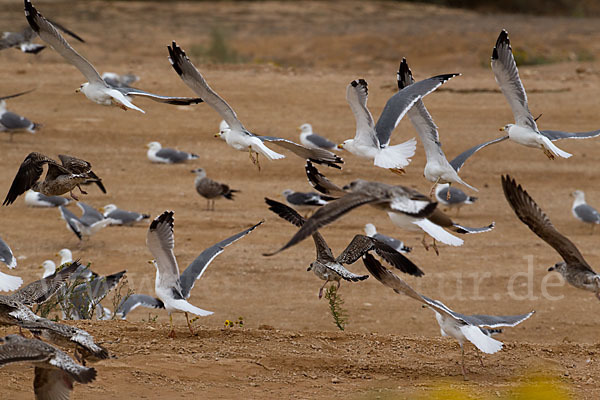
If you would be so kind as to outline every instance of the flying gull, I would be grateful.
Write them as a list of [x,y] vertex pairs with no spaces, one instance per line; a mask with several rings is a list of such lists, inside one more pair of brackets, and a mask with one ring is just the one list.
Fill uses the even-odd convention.
[[395,213],[410,215],[415,218],[424,218],[432,214],[438,203],[431,202],[429,198],[410,188],[402,186],[394,186],[383,183],[358,179],[345,186],[344,189],[347,193],[336,200],[332,201],[318,209],[302,226],[290,240],[283,247],[276,251],[265,255],[270,256],[278,253],[298,243],[322,227],[336,220],[348,212],[364,204],[370,204],[378,209]]
[[391,237],[377,232],[376,227],[371,223],[367,223],[365,226],[365,231],[366,235],[382,242],[401,253],[408,253],[412,251],[412,248],[405,246],[403,242]]
[[[74,213],[64,206],[59,206],[59,210],[63,219],[65,220],[67,228],[77,236],[79,240],[83,240],[83,236],[90,237],[102,229],[110,225],[114,222],[111,218],[106,218],[98,212],[100,218],[90,214],[81,204],[80,207],[83,211],[81,218],[77,217]],[[91,206],[85,205],[89,208],[93,208]]]
[[87,60],[74,50],[54,26],[35,9],[30,0],[24,0],[26,18],[32,29],[39,35],[41,39],[52,47],[64,58],[78,69],[88,81],[82,85],[77,91],[81,91],[87,98],[96,103],[103,105],[115,105],[125,110],[129,108],[145,113],[143,110],[131,103],[130,96],[136,96],[146,97],[154,101],[178,105],[187,105],[202,102],[202,99],[196,98],[170,97],[157,95],[137,89],[125,87],[113,87],[106,83],[100,76],[96,70]]
[[[15,290],[19,288],[23,282],[22,278],[15,276],[10,275],[0,272],[0,291],[11,291]],[[4,263],[11,269],[15,268],[17,265],[17,261],[7,243],[0,238],[0,261]]]
[[450,208],[456,208],[457,210],[456,216],[458,216],[460,209],[463,205],[473,204],[477,199],[477,197],[469,196],[461,190],[457,188],[452,187],[448,184],[438,184],[435,192],[435,196],[438,202]]
[[26,362],[32,364],[35,368],[33,386],[36,399],[40,400],[47,399],[69,399],[72,391],[74,382],[85,384],[92,382],[96,377],[96,369],[79,365],[68,355],[54,346],[36,339],[28,339],[18,335],[9,335],[0,339],[0,366],[18,362]]
[[572,208],[572,212],[575,218],[582,222],[586,223],[591,225],[592,233],[595,225],[600,224],[600,215],[597,210],[592,207],[586,203],[585,199],[585,195],[583,191],[577,190],[572,193],[574,200]]
[[[440,209],[437,208],[425,218],[417,216],[412,216],[405,213],[399,213],[392,210],[388,210],[388,215],[394,224],[403,229],[411,231],[422,231],[434,239],[432,246],[438,255],[439,254],[436,243],[438,241],[451,246],[462,246],[463,240],[453,235],[446,231],[447,229],[456,233],[464,234],[481,233],[489,231],[496,225],[492,222],[490,225],[479,228],[472,228],[454,222],[450,217],[443,213]],[[307,163],[305,170],[310,184],[319,191],[328,195],[345,196],[347,192],[346,188],[343,189],[331,182],[323,175],[311,164]],[[425,241],[426,237],[424,234],[422,242],[425,249],[429,249],[429,245]]]
[[234,193],[240,192],[239,190],[231,189],[228,185],[217,182],[207,177],[206,171],[202,168],[198,168],[191,171],[191,172],[196,174],[195,180],[194,182],[197,193],[207,200],[207,210],[214,210],[215,199],[223,197],[229,200],[234,200]]
[[[22,52],[26,53],[37,54],[47,47],[41,44],[33,43],[33,41],[37,35],[31,27],[27,26],[20,32],[3,32],[2,36],[0,39],[0,50],[8,48],[19,48]],[[53,21],[49,21],[54,27],[71,36],[82,43],[86,42],[81,37],[59,24]]]
[[535,311],[521,315],[503,316],[481,315],[464,315],[451,310],[440,301],[431,299],[416,292],[406,283],[393,273],[384,267],[369,253],[362,258],[367,269],[378,281],[394,290],[397,294],[404,294],[424,304],[435,312],[442,336],[451,336],[458,340],[461,350],[462,360],[461,364],[463,376],[466,380],[466,372],[464,358],[464,349],[463,345],[465,341],[471,342],[476,348],[485,353],[492,354],[500,350],[503,346],[502,342],[492,338],[491,334],[500,333],[502,327],[514,327],[529,318]]
[[[356,275],[347,270],[342,264],[353,264],[362,256],[373,250],[396,268],[408,274],[419,277],[424,274],[414,263],[393,248],[383,242],[371,237],[357,234],[343,252],[336,259],[320,233],[316,230],[312,235],[316,249],[316,260],[311,263],[308,272],[312,269],[316,276],[325,281],[319,291],[319,298],[322,297],[323,289],[329,281],[336,281],[339,289],[340,280],[357,281],[366,279],[369,275]],[[290,207],[271,199],[265,198],[270,210],[282,218],[300,228],[306,221],[303,217]]]
[[150,218],[149,214],[140,213],[132,211],[123,210],[118,208],[115,204],[108,204],[101,208],[100,210],[105,218],[112,219],[111,225],[131,225],[142,220]]
[[311,211],[318,207],[325,205],[328,201],[336,199],[333,197],[327,196],[314,192],[296,192],[290,189],[285,189],[282,193],[287,203],[291,206],[297,210],[302,211]]
[[[435,188],[438,183],[459,183],[477,192],[477,189],[463,181],[460,177],[457,172],[448,161],[443,151],[439,136],[438,129],[422,100],[418,99],[414,104],[414,106],[408,110],[407,114],[410,120],[422,141],[427,160],[424,170],[424,175],[426,179],[434,183],[430,192],[430,197],[433,197]],[[405,88],[409,87],[414,84],[412,73],[408,66],[405,58],[403,58],[398,71],[397,76],[398,89],[401,91]],[[451,196],[450,191],[447,196]]]
[[14,134],[22,131],[26,131],[34,135],[41,127],[41,124],[35,123],[26,118],[15,113],[7,110],[5,99],[12,98],[31,92],[32,90],[23,92],[12,95],[6,96],[0,98],[0,132],[6,132],[10,135],[9,139],[12,143]]
[[304,146],[308,148],[319,148],[327,150],[337,150],[337,145],[326,138],[319,135],[313,132],[312,125],[308,123],[304,123],[299,128],[301,132],[300,135],[300,143]]
[[566,237],[556,230],[548,217],[522,187],[510,176],[502,176],[502,184],[505,196],[507,200],[519,219],[524,223],[539,237],[555,249],[564,260],[549,268],[548,271],[557,271],[564,277],[567,282],[578,288],[594,292],[600,301],[600,275],[594,272],[574,244]]
[[397,173],[404,173],[403,168],[409,164],[410,158],[415,154],[416,142],[414,138],[406,142],[393,146],[389,145],[392,133],[406,112],[419,100],[436,89],[450,79],[460,74],[446,74],[433,77],[416,83],[399,91],[388,100],[376,124],[367,106],[368,90],[366,81],[362,79],[352,81],[347,87],[346,98],[356,119],[356,133],[354,138],[346,140],[338,146],[362,157],[374,159],[374,165],[382,168],[386,168]]
[[25,196],[24,200],[26,205],[32,207],[57,207],[61,205],[66,205],[70,203],[69,199],[59,196],[48,196],[30,189],[25,192]]
[[9,296],[13,299],[24,305],[31,307],[34,305],[42,304],[47,301],[62,288],[76,271],[80,265],[77,261],[49,275],[28,284]]
[[119,74],[111,72],[106,72],[101,75],[101,77],[109,86],[122,88],[123,87],[130,88],[130,85],[138,81],[139,81],[140,77],[134,74]]
[[163,148],[159,142],[153,141],[146,145],[148,149],[147,154],[148,159],[152,162],[157,163],[171,164],[176,163],[182,163],[188,160],[198,159],[199,157],[197,154],[181,151],[171,148]]
[[149,249],[155,258],[152,262],[157,270],[156,276],[155,289],[156,298],[141,294],[134,294],[125,299],[118,307],[116,313],[125,318],[128,312],[140,305],[153,308],[165,308],[169,314],[171,327],[169,337],[176,337],[172,319],[172,313],[181,311],[185,314],[189,330],[194,335],[187,313],[191,313],[200,316],[207,316],[213,313],[194,306],[187,301],[196,280],[200,279],[208,266],[216,256],[223,252],[224,248],[242,238],[264,222],[263,221],[204,250],[185,270],[181,275],[173,252],[174,244],[174,235],[173,228],[174,224],[173,211],[165,211],[150,223],[146,242]]
[[[100,178],[92,171],[90,163],[81,159],[65,155],[59,155],[62,164],[60,164],[40,153],[33,152],[28,155],[20,166],[7,195],[2,205],[9,205],[13,203],[17,197],[30,189],[41,193],[48,196],[61,195],[69,192],[71,197],[75,200],[79,200],[72,192],[77,186],[82,194],[88,194],[81,189],[80,185],[89,182],[93,182],[97,184],[103,193],[107,193]],[[49,166],[44,180],[40,181],[45,163]]]
[[309,149],[286,139],[268,136],[259,136],[250,132],[244,127],[234,111],[217,93],[213,91],[182,49],[174,42],[168,47],[169,53],[169,61],[182,80],[187,85],[221,116],[227,125],[227,129],[221,129],[219,135],[233,148],[240,151],[247,151],[252,162],[260,169],[260,165],[258,161],[258,153],[270,160],[286,157],[269,149],[263,142],[269,142],[291,151],[304,159],[309,159],[314,162],[321,163],[338,168],[342,168],[337,165],[343,163],[342,159],[331,152],[321,149]]
[[89,357],[93,360],[106,359],[109,355],[107,350],[101,346],[95,343],[94,338],[86,331],[73,326],[57,323],[36,315],[25,305],[13,299],[9,296],[0,295],[0,325],[11,326],[27,329],[33,333],[36,337],[45,339],[62,346],[75,346],[75,353],[76,357],[80,356],[84,359]]

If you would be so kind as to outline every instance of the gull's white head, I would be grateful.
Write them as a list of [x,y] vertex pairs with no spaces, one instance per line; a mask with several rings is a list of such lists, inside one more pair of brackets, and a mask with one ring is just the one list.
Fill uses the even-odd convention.
[[89,82],[87,82],[82,84],[81,83],[80,88],[79,88],[74,91],[77,93],[82,92],[82,93],[87,95],[86,93],[88,89],[89,85]]
[[42,278],[45,278],[55,273],[56,269],[56,266],[54,262],[50,260],[46,260],[41,264],[40,268],[43,268],[44,270]]
[[6,110],[6,104],[5,100],[0,100],[0,111],[2,111]]
[[577,190],[573,192],[572,195],[575,199],[575,202],[580,203],[585,203],[585,196],[584,192],[580,190]]
[[503,131],[507,131],[505,132],[509,133],[511,128],[516,125],[513,124],[508,124],[498,130]]
[[312,132],[312,128],[311,124],[307,123],[304,124],[299,127],[301,133],[307,133],[311,134]]
[[230,131],[231,130],[229,126],[225,120],[222,120],[219,127],[220,131],[214,135],[216,136],[214,137],[218,137],[222,139],[222,140],[226,140],[226,137],[227,135]]
[[60,265],[62,265],[66,263],[69,263],[73,261],[72,257],[72,253],[69,249],[65,248],[62,248],[56,255],[60,257],[61,257]]
[[118,207],[114,204],[110,204],[106,205],[100,209],[101,213],[106,214],[108,214],[116,210],[117,208]]
[[344,149],[351,150],[354,144],[354,139],[347,139],[342,143],[337,145],[337,148],[340,149]]
[[371,223],[367,223],[365,226],[365,232],[367,236],[371,237],[377,233],[376,227],[372,224]]
[[294,193],[294,191],[290,189],[285,189],[282,193],[284,197],[286,197]]
[[157,151],[161,149],[162,147],[160,143],[156,141],[154,141],[149,143],[145,146],[148,148],[152,151]]

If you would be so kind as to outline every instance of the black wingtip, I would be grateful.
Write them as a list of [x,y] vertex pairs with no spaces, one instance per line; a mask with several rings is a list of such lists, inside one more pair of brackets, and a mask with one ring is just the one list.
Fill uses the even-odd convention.
[[24,0],[24,9],[26,18],[29,24],[33,30],[37,33],[39,33],[40,29],[39,25],[35,22],[35,17],[40,14],[38,12],[32,4],[30,0]]
[[412,73],[407,63],[405,58],[403,58],[400,64],[399,69],[397,75],[397,79],[398,89],[400,90],[411,84],[412,78]]
[[497,39],[492,55],[492,60],[497,60],[499,57],[498,52],[498,48],[502,46],[505,47],[511,48],[510,45],[510,41],[508,35],[508,33],[504,28],[500,33]]
[[160,215],[156,218],[154,219],[150,225],[150,230],[154,230],[157,229],[159,223],[167,223],[169,224],[171,228],[173,228],[174,222],[174,217],[173,219],[174,211],[166,210]]
[[181,67],[181,57],[186,57],[185,52],[177,45],[175,41],[173,41],[171,46],[168,46],[169,56],[169,60],[172,66],[177,73],[180,77],[183,73]]

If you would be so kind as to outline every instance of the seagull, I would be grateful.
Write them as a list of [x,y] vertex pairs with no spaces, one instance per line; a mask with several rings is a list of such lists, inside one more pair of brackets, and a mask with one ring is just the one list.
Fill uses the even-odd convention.
[[524,223],[539,237],[551,246],[560,254],[564,261],[557,263],[547,271],[558,271],[568,283],[578,288],[594,292],[596,296],[600,301],[600,276],[591,268],[575,245],[566,237],[556,230],[548,217],[522,187],[510,176],[502,176],[502,184],[505,196],[507,200],[519,219]]
[[327,150],[336,150],[337,148],[336,144],[325,138],[313,132],[312,125],[308,123],[304,123],[299,128],[301,132],[300,135],[300,143],[307,148],[311,148],[315,149],[319,148]]
[[119,74],[111,72],[106,72],[101,75],[101,77],[109,86],[116,87],[123,87],[130,88],[130,85],[140,80],[140,77],[134,74]]
[[[21,286],[23,282],[22,278],[15,276],[10,275],[0,272],[0,291],[13,291],[17,289]],[[17,261],[7,243],[0,238],[0,261],[4,263],[11,269],[15,268],[17,265]]]
[[39,268],[43,269],[44,270],[42,275],[42,279],[50,276],[55,273],[56,269],[56,264],[51,260],[46,260],[44,261],[43,261]]
[[8,132],[10,141],[12,142],[14,134],[22,131],[26,131],[34,135],[42,126],[41,124],[35,123],[26,118],[15,113],[7,110],[5,99],[15,97],[29,92],[32,90],[0,98],[0,132]]
[[64,264],[73,262],[73,259],[71,250],[67,248],[63,248],[55,255],[61,257],[60,264],[58,265],[64,265]]
[[[466,380],[466,372],[464,358],[464,342],[469,341],[479,350],[488,354],[493,354],[500,350],[503,346],[502,342],[492,338],[492,334],[501,333],[501,327],[513,327],[528,319],[535,311],[521,315],[503,316],[481,315],[465,315],[453,311],[438,300],[431,299],[416,292],[405,282],[383,266],[368,253],[362,258],[367,269],[378,281],[394,290],[397,294],[404,294],[424,304],[435,312],[442,336],[451,336],[458,340],[461,350],[462,360],[461,364],[463,376]],[[484,364],[479,356],[480,362]]]
[[600,224],[600,215],[597,210],[592,207],[586,203],[585,199],[585,195],[583,191],[577,190],[572,193],[574,200],[572,208],[572,212],[575,218],[582,222],[586,223],[591,225],[592,229],[592,234],[595,225]]
[[129,98],[133,96],[142,96],[158,102],[180,105],[187,105],[202,102],[203,99],[160,96],[137,89],[125,87],[113,87],[106,83],[100,76],[96,70],[87,60],[74,50],[54,26],[35,9],[30,0],[24,0],[26,17],[29,24],[42,40],[52,47],[64,58],[78,69],[88,81],[82,85],[77,91],[81,91],[87,98],[96,103],[103,105],[116,105],[124,110],[131,109],[144,113],[144,111],[132,103]]
[[67,295],[67,297],[61,306],[68,319],[76,320],[87,319],[91,319],[93,314],[94,310],[103,310],[96,314],[99,320],[104,314],[104,308],[99,304],[108,294],[113,289],[117,286],[127,271],[124,270],[117,273],[105,276],[96,276],[89,280],[74,287]]
[[[21,32],[3,32],[2,36],[0,39],[0,50],[8,48],[14,48],[18,47],[23,53],[37,54],[47,47],[44,45],[33,43],[33,41],[37,35],[31,27],[27,26]],[[86,42],[79,36],[73,32],[67,29],[63,26],[53,21],[49,21],[54,27],[71,36],[84,44]]]
[[395,238],[378,233],[375,226],[371,223],[367,223],[365,226],[365,231],[366,235],[382,242],[401,253],[408,253],[412,251],[412,248],[405,246],[403,242],[396,239]]
[[[111,218],[104,218],[104,216],[98,212],[101,218],[97,218],[94,216],[89,214],[84,207],[80,206],[80,208],[84,211],[82,217],[79,218],[64,206],[59,206],[59,210],[62,218],[66,221],[66,227],[77,236],[79,240],[83,240],[83,236],[90,237],[102,229],[110,225],[114,222]],[[87,207],[92,208],[92,207],[86,205]]]
[[89,357],[93,360],[106,359],[109,355],[107,350],[94,342],[94,338],[86,331],[73,326],[57,323],[36,315],[26,306],[8,296],[0,295],[0,325],[12,326],[16,326],[27,329],[33,333],[35,337],[40,337],[62,346],[66,346],[75,345],[75,353],[76,357],[82,356],[82,360]]
[[96,369],[79,365],[68,355],[54,346],[36,339],[28,339],[18,335],[9,335],[0,339],[0,366],[16,362],[28,362],[35,367],[33,386],[36,400],[51,399],[69,399],[72,391],[74,382],[85,384],[92,382],[96,377]]
[[79,262],[74,262],[57,272],[55,271],[51,274],[40,279],[30,283],[9,296],[14,300],[24,305],[31,307],[34,305],[42,304],[47,301],[59,291],[63,287],[80,266]]
[[330,201],[336,199],[333,197],[327,196],[314,192],[296,192],[290,189],[285,189],[282,193],[287,203],[291,206],[298,210],[303,211],[311,211],[326,204]]
[[65,206],[69,204],[70,200],[66,198],[59,196],[47,196],[41,193],[33,191],[34,190],[30,189],[25,192],[25,196],[24,200],[26,205],[32,207],[57,207],[61,205]]
[[309,218],[289,241],[281,248],[275,252],[264,254],[266,256],[272,256],[298,243],[322,227],[336,220],[348,212],[364,204],[369,204],[381,210],[410,215],[415,218],[424,218],[433,213],[438,203],[431,202],[429,198],[410,188],[402,186],[394,186],[383,183],[357,179],[343,188],[346,193],[341,197],[321,207]]
[[260,165],[258,161],[258,153],[270,160],[285,158],[285,156],[269,149],[263,142],[269,142],[284,148],[305,159],[310,159],[315,162],[338,168],[342,168],[338,164],[344,163],[341,158],[329,151],[321,149],[309,149],[286,139],[268,136],[259,136],[250,132],[244,127],[234,111],[217,93],[213,91],[182,49],[173,41],[172,46],[168,46],[170,63],[183,81],[187,85],[221,116],[227,125],[227,129],[222,129],[217,136],[224,138],[228,145],[239,151],[248,151],[251,160],[260,171]]
[[[207,210],[214,210],[215,199],[222,197],[230,200],[234,200],[234,193],[240,192],[239,190],[231,189],[228,185],[217,182],[207,177],[206,172],[203,168],[198,168],[191,171],[191,172],[196,174],[195,180],[194,182],[197,193],[201,196],[207,199]],[[212,201],[212,209],[210,206]]]
[[[414,106],[408,110],[407,114],[410,120],[422,141],[425,150],[427,161],[424,171],[424,175],[426,179],[434,183],[430,192],[430,197],[433,197],[435,188],[438,183],[456,183],[461,184],[477,192],[478,190],[461,179],[457,172],[448,161],[443,151],[439,136],[438,129],[422,100],[419,98],[414,104]],[[414,84],[414,80],[405,58],[403,58],[398,71],[397,76],[398,89],[401,91],[405,88],[409,87]],[[451,196],[450,191],[447,196]]]
[[137,222],[150,218],[150,215],[136,212],[119,209],[115,204],[108,204],[101,208],[100,210],[105,218],[112,219],[111,225],[132,225]]
[[[59,155],[62,164],[60,164],[40,153],[33,152],[28,155],[20,166],[7,195],[2,205],[9,205],[13,203],[17,197],[30,189],[41,193],[47,196],[60,195],[69,192],[71,197],[75,200],[79,200],[72,192],[77,186],[82,194],[88,194],[81,189],[80,185],[89,182],[93,182],[97,184],[103,193],[107,193],[100,178],[92,171],[90,163],[81,159],[65,155]],[[44,180],[40,181],[45,163],[49,166]]]
[[440,203],[450,208],[456,208],[457,210],[456,216],[458,216],[461,207],[466,204],[473,204],[477,199],[477,197],[469,196],[461,190],[457,188],[453,187],[446,183],[447,184],[438,184],[435,193],[436,200]]
[[175,332],[172,317],[173,312],[184,312],[190,333],[194,335],[188,316],[188,312],[200,316],[207,316],[213,313],[194,306],[187,301],[196,280],[200,279],[208,266],[216,256],[223,252],[224,248],[245,236],[264,222],[261,222],[206,249],[188,266],[180,276],[176,259],[173,252],[174,244],[173,225],[174,227],[173,211],[165,211],[151,222],[146,241],[147,246],[155,258],[152,262],[156,268],[155,291],[157,298],[141,294],[135,294],[125,299],[118,307],[116,313],[125,318],[128,312],[140,305],[155,308],[165,308],[169,314],[171,327],[168,337],[175,338]]
[[[394,224],[403,229],[411,231],[423,231],[434,239],[432,247],[439,256],[439,253],[436,243],[438,241],[451,246],[461,246],[465,241],[449,233],[444,229],[448,229],[456,233],[467,234],[488,232],[494,228],[495,224],[494,222],[487,226],[476,228],[467,227],[454,222],[452,219],[436,207],[426,218],[412,216],[405,213],[399,213],[393,210],[388,210],[388,215]],[[344,196],[347,194],[345,189],[340,188],[329,180],[323,175],[311,164],[307,163],[305,170],[309,182],[314,188],[327,195]],[[428,250],[430,246],[425,242],[426,236],[424,236],[422,242],[425,249]]]
[[338,146],[362,157],[374,159],[374,165],[382,168],[386,168],[398,174],[404,173],[403,168],[409,164],[410,158],[415,154],[416,142],[414,138],[395,146],[389,146],[392,132],[409,109],[419,100],[436,89],[450,79],[460,74],[446,74],[433,77],[416,83],[399,91],[388,100],[376,124],[367,106],[368,89],[367,82],[363,79],[354,80],[347,87],[346,98],[356,119],[356,133],[354,138],[346,140]]
[[[319,298],[321,298],[326,284],[331,281],[336,281],[339,289],[341,279],[354,282],[367,279],[369,275],[357,275],[347,270],[342,264],[352,264],[362,256],[373,250],[396,268],[408,274],[419,277],[424,274],[414,263],[393,248],[378,239],[362,235],[356,235],[343,252],[336,259],[320,233],[316,231],[312,234],[316,249],[316,260],[311,263],[307,271],[313,270],[314,274],[325,282],[319,290]],[[303,217],[290,207],[271,199],[265,198],[270,210],[282,218],[300,228],[306,221]]]
[[188,160],[198,159],[200,157],[198,155],[193,153],[189,153],[170,148],[163,148],[159,142],[154,141],[147,144],[146,147],[148,148],[147,155],[148,159],[152,162],[157,163],[171,164],[178,163],[182,163]]

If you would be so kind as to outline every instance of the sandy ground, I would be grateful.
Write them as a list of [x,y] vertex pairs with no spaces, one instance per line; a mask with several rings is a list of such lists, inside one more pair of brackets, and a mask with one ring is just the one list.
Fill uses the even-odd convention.
[[[549,161],[542,152],[505,142],[475,155],[461,171],[462,178],[479,189],[477,204],[463,209],[456,221],[474,227],[496,222],[494,232],[466,237],[462,248],[441,247],[440,257],[420,247],[421,235],[397,230],[385,216],[365,206],[321,231],[336,254],[369,222],[415,248],[409,257],[427,273],[423,278],[405,278],[418,290],[464,313],[514,314],[536,310],[534,317],[500,336],[506,348],[484,358],[485,368],[479,365],[472,346],[466,347],[470,381],[464,382],[460,373],[460,354],[457,342],[441,337],[432,312],[369,279],[360,283],[343,283],[340,291],[350,318],[345,333],[336,330],[325,300],[316,298],[321,281],[305,270],[315,255],[310,239],[273,258],[260,256],[287,242],[296,229],[268,212],[262,197],[280,199],[283,188],[308,192],[302,161],[290,153],[285,160],[264,163],[259,174],[247,158],[213,137],[221,118],[205,104],[186,108],[136,100],[146,114],[95,105],[75,92],[83,77],[51,49],[34,56],[8,50],[0,52],[1,95],[36,87],[35,93],[9,101],[9,108],[45,126],[38,135],[0,136],[0,186],[6,193],[21,161],[31,151],[72,154],[90,161],[109,189],[106,196],[91,186],[84,201],[97,207],[110,203],[156,215],[167,209],[175,210],[176,255],[183,269],[202,249],[265,218],[266,224],[219,256],[192,292],[191,302],[216,314],[196,322],[197,336],[189,335],[182,315],[176,315],[177,339],[167,339],[168,317],[164,312],[138,308],[125,321],[77,322],[107,346],[115,358],[96,364],[98,379],[90,385],[76,385],[73,398],[217,398],[377,398],[451,396],[481,398],[513,398],[542,393],[536,385],[581,399],[599,397],[598,301],[592,294],[566,286],[560,277],[545,271],[561,258],[517,220],[501,193],[500,174],[512,174],[531,193],[559,229],[575,242],[592,266],[600,259],[597,236],[571,216],[571,191],[584,190],[590,203],[600,206],[600,191],[594,167],[600,162],[599,140],[558,142],[573,158]],[[369,82],[371,111],[376,117],[395,88],[395,72],[402,55],[407,57],[416,79],[453,71],[463,73],[425,100],[440,130],[445,152],[451,158],[473,144],[499,136],[498,128],[512,121],[511,111],[496,85],[488,60],[500,29],[508,28],[514,48],[563,62],[520,68],[531,106],[541,128],[580,131],[597,129],[599,70],[590,58],[600,54],[599,20],[485,15],[433,7],[387,3],[147,3],[43,1],[35,4],[41,12],[73,29],[88,41],[74,44],[100,71],[135,72],[141,76],[138,87],[168,95],[193,95],[168,65],[166,45],[175,40],[193,56],[192,49],[209,44],[210,32],[218,26],[247,63],[232,65],[207,64],[192,57],[209,82],[235,109],[246,126],[254,132],[297,139],[296,127],[310,121],[316,130],[338,142],[354,135],[355,122],[345,99],[345,86],[361,76]],[[127,268],[129,286],[139,293],[153,294],[154,275],[145,241],[147,225],[107,228],[82,244],[66,229],[57,209],[27,209],[21,197],[13,206],[0,208],[1,234],[20,260],[15,272],[28,282],[40,276],[39,264],[65,246],[105,275]],[[347,153],[343,171],[320,169],[333,180],[343,184],[359,177],[414,187],[426,194],[431,186],[422,176],[425,157],[420,144],[405,177],[397,177]],[[205,202],[194,192],[192,168],[204,167],[211,177],[242,191],[233,202],[221,200],[213,213],[204,210]],[[32,367],[13,365],[0,370],[2,398],[31,398]],[[181,165],[152,165],[146,158],[144,144],[153,141],[199,154],[201,159]],[[21,5],[2,0],[1,27],[16,30],[25,25]],[[396,144],[417,135],[408,121],[402,122],[391,140]],[[223,328],[224,320],[244,317],[245,327]],[[356,272],[365,271],[360,262],[349,267]]]

